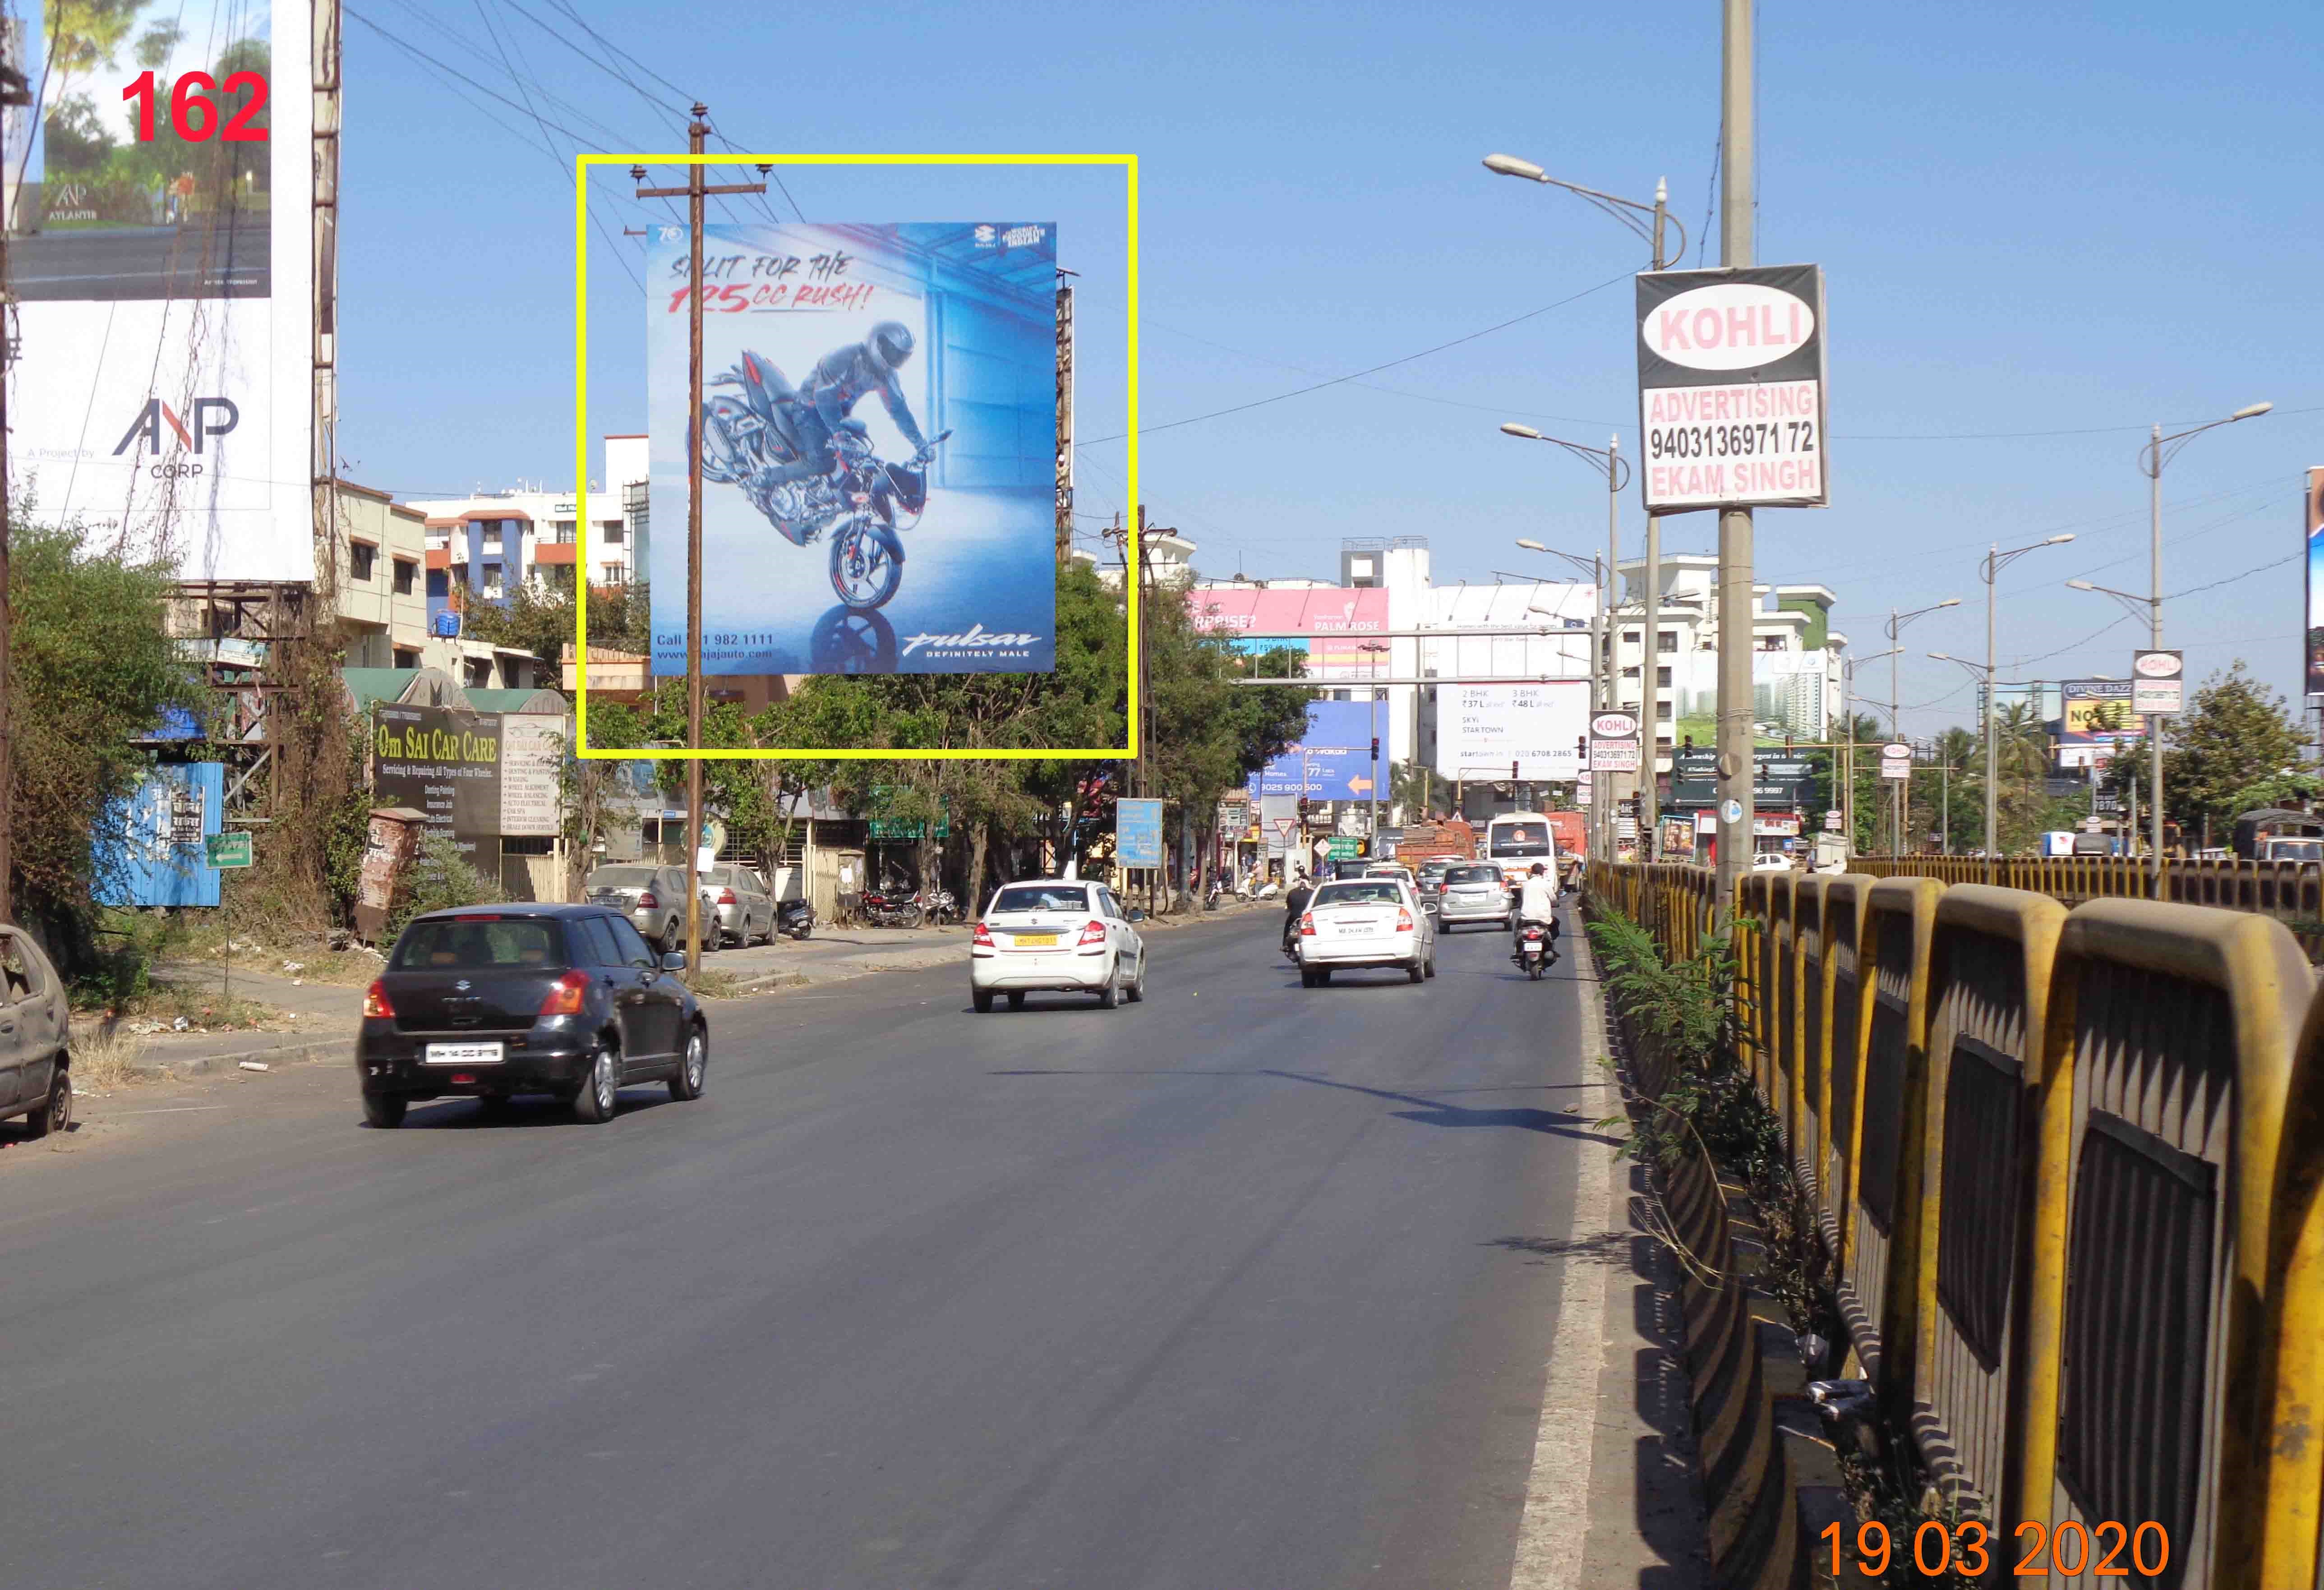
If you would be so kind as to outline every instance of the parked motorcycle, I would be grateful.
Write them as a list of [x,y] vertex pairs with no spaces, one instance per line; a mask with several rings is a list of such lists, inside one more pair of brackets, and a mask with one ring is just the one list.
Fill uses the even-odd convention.
[[814,924],[813,906],[804,898],[777,902],[775,909],[776,931],[798,940],[809,938]]
[[926,913],[923,897],[918,890],[907,894],[892,894],[866,890],[862,896],[862,908],[865,921],[869,926],[915,929],[922,925]]
[[715,378],[712,384],[738,389],[706,399],[701,417],[703,476],[713,483],[736,485],[786,540],[803,547],[828,534],[830,581],[842,602],[854,610],[877,608],[890,599],[899,587],[906,554],[896,531],[914,527],[927,506],[926,467],[950,430],[926,440],[905,465],[890,465],[878,458],[867,429],[860,420],[845,420],[829,434],[829,472],[803,480],[775,482],[779,468],[800,459],[798,401],[779,370],[755,355],[745,354],[738,366]]
[[949,889],[940,886],[931,894],[927,895],[927,919],[932,925],[943,925],[948,921],[955,923],[962,920],[962,913],[956,898]]

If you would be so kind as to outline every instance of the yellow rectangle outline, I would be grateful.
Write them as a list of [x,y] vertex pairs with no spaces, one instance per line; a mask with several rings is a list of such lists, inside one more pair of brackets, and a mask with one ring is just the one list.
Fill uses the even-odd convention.
[[942,749],[592,748],[587,742],[586,621],[589,519],[587,513],[587,183],[590,166],[656,164],[763,165],[1117,165],[1124,167],[1126,208],[1127,489],[1133,520],[1139,498],[1139,248],[1138,155],[1090,153],[983,154],[968,153],[824,154],[579,153],[576,161],[576,490],[579,572],[576,581],[576,756],[595,760],[980,760],[1130,759],[1139,755],[1139,561],[1143,554],[1135,531],[1125,538],[1125,598],[1128,621],[1127,744],[1119,748]]

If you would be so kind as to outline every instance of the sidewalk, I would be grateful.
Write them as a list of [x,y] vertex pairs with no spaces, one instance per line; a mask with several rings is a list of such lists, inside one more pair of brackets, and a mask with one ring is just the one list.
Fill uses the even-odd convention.
[[[236,967],[231,973],[234,997],[272,1006],[292,1019],[290,1031],[144,1035],[133,1064],[142,1070],[197,1074],[235,1068],[246,1059],[272,1066],[346,1057],[361,1019],[364,989],[346,985],[295,982],[291,977]],[[704,957],[705,970],[735,976],[741,983],[732,994],[710,996],[714,1001],[775,995],[787,989],[818,985],[880,973],[965,965],[970,929],[965,925],[911,929],[854,929],[820,931],[805,942],[779,939],[772,945],[716,951]],[[1140,931],[1167,933],[1236,919],[1253,911],[1280,911],[1271,901],[1148,920]],[[182,985],[209,988],[220,985],[222,969],[211,964],[172,962],[157,968],[157,978]]]

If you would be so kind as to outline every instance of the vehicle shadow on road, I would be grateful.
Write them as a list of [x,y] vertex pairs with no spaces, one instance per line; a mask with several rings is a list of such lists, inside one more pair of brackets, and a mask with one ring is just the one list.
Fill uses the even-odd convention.
[[1390,1112],[1397,1118],[1425,1125],[1448,1128],[1511,1127],[1616,1147],[1625,1140],[1597,1132],[1581,1117],[1534,1108],[1475,1109],[1406,1093],[1336,1081],[1314,1075],[1268,1068],[1235,1070],[1150,1068],[1014,1068],[991,1070],[986,1075],[999,1077],[1085,1076],[1090,1077],[1264,1077],[1358,1093],[1389,1101],[1416,1105],[1422,1108]]
[[[472,1097],[464,1095],[413,1104],[400,1130],[463,1131],[529,1129],[578,1126],[572,1106],[546,1095],[517,1097],[498,1110],[489,1109]],[[643,1083],[620,1093],[616,1117],[638,1114],[672,1102],[663,1086],[656,1083],[649,1095]]]

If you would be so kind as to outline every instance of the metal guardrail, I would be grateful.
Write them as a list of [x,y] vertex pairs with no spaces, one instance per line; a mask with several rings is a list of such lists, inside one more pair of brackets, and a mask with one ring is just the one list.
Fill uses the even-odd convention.
[[[2163,900],[2147,899],[2135,865],[2093,857],[2006,864],[2014,887],[1984,886],[1978,862],[1906,857],[1883,878],[1752,875],[1737,895],[1736,1059],[1778,1114],[1834,1260],[1852,1351],[1895,1429],[1911,1434],[1950,1501],[1988,1524],[1997,1555],[2021,1556],[2020,1523],[2097,1541],[2091,1565],[2126,1530],[2151,1522],[2169,1536],[2172,1582],[2219,1590],[2319,1590],[2324,1576],[2324,997],[2285,918],[2310,918],[2319,906],[2315,869],[2274,864],[2179,864],[2165,872]],[[1669,954],[1709,944],[1714,917],[1708,892],[1635,866],[1598,865],[1588,884],[1608,905],[1634,901]]]

